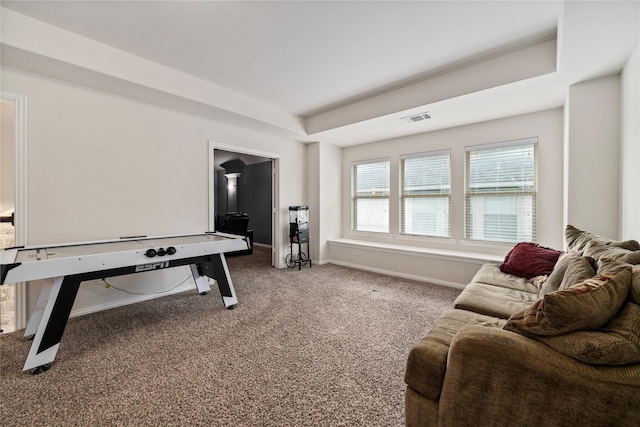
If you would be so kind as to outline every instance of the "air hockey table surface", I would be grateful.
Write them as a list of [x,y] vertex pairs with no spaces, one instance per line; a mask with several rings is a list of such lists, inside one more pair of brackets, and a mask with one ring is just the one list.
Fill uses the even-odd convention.
[[209,234],[200,234],[196,235],[170,236],[165,237],[143,238],[135,238],[117,241],[113,241],[78,243],[46,247],[22,248],[18,250],[15,262],[25,262],[45,259],[64,258],[100,254],[111,252],[130,251],[136,251],[163,246],[192,244],[205,242],[220,241],[228,239],[219,235]]
[[46,246],[9,248],[0,253],[0,266],[2,270],[2,283],[14,283],[82,273],[95,272],[157,261],[166,261],[228,252],[247,249],[248,242],[240,236],[217,233],[203,233],[199,234],[172,236],[128,238],[117,240],[91,242]]
[[218,286],[225,308],[233,308],[238,302],[225,259],[224,253],[247,249],[251,243],[243,236],[207,232],[200,234],[146,238],[142,237],[123,238],[118,240],[35,247],[19,247],[6,249],[0,253],[1,284],[15,283],[54,278],[53,282],[46,285],[41,292],[25,332],[25,336],[35,335],[23,370],[34,369],[34,373],[44,372],[54,360],[80,284],[85,281],[175,267],[189,266],[197,289],[200,294],[206,294],[210,291],[209,279],[214,279]]

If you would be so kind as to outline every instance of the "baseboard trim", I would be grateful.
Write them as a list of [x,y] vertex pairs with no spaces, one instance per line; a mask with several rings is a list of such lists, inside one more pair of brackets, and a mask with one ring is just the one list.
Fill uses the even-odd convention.
[[389,270],[370,267],[336,260],[328,260],[327,263],[329,263],[357,269],[386,275],[396,277],[423,282],[430,283],[442,286],[459,289],[464,289],[466,284],[463,284],[426,277]]

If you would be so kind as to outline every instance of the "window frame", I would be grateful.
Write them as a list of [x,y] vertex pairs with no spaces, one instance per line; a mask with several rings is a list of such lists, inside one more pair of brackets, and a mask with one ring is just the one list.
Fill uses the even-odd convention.
[[[399,231],[400,235],[451,239],[451,207],[452,185],[451,149],[438,150],[405,155],[401,155],[399,159],[400,190],[399,199]],[[438,193],[418,194],[407,194],[405,161],[411,159],[435,157],[439,157],[444,155],[448,155],[448,191],[442,193],[442,187]],[[445,235],[413,232],[406,232],[406,209],[405,202],[409,200],[434,199],[440,199],[446,196],[447,202],[446,229]]]
[[[539,164],[538,141],[538,137],[531,137],[520,139],[465,147],[464,198],[465,202],[464,219],[464,226],[465,240],[469,241],[506,244],[510,244],[525,240],[535,242],[537,238],[537,208],[539,177],[538,168]],[[471,153],[486,150],[507,149],[512,148],[516,149],[523,146],[532,146],[533,152],[533,182],[529,190],[522,188],[512,191],[489,191],[485,192],[471,191]],[[471,218],[471,199],[480,196],[500,196],[521,197],[523,196],[531,198],[531,221],[529,225],[530,230],[530,235],[520,234],[527,232],[529,229],[520,225],[522,218],[519,213],[516,214],[517,224],[515,229],[516,235],[513,240],[509,239],[505,239],[481,238],[473,235],[473,222]],[[516,202],[516,212],[520,207],[519,202]],[[484,209],[482,213],[487,213]]]
[[[360,232],[386,234],[390,233],[390,210],[391,196],[390,192],[391,172],[391,161],[389,157],[381,158],[359,161],[355,161],[351,163],[351,207],[350,211],[351,215],[351,232]],[[358,183],[357,178],[357,168],[364,165],[382,164],[386,162],[386,167],[388,172],[387,179],[387,187],[378,194],[362,195],[358,195],[357,187]],[[387,206],[386,224],[381,225],[386,226],[386,230],[358,229],[358,200],[387,200]]]

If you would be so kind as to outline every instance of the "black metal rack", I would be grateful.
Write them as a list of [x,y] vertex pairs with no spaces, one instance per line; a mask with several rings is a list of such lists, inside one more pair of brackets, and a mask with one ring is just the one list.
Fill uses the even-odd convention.
[[[286,256],[285,260],[288,267],[293,268],[297,265],[300,271],[302,265],[308,265],[312,268],[312,263],[310,255],[308,213],[308,206],[304,205],[298,206],[289,206],[289,226],[290,253]],[[305,253],[302,248],[303,243],[307,245],[307,252]],[[294,245],[297,245],[297,253],[294,253]]]

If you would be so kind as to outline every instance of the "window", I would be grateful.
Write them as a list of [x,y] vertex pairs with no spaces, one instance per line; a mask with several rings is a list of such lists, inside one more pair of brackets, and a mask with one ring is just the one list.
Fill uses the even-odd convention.
[[377,160],[373,161],[354,163],[352,167],[352,229],[358,231],[389,232],[389,200],[390,164],[389,160]]
[[444,237],[450,237],[450,150],[400,157],[401,191],[400,197],[401,233],[429,236]]
[[466,148],[465,188],[466,204],[466,239],[506,242],[535,241],[536,237],[537,156],[537,137],[521,140]]

